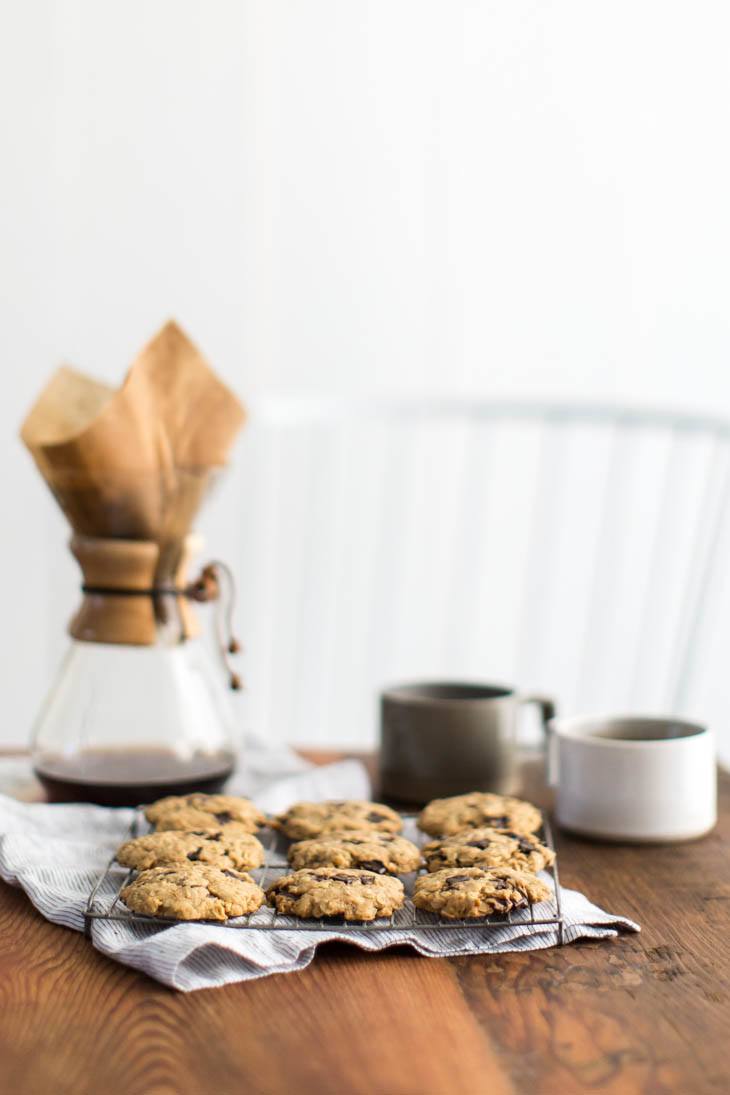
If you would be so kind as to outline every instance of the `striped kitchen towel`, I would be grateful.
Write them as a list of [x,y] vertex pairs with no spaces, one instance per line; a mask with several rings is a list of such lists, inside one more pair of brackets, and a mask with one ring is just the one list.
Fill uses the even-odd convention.
[[[91,943],[102,953],[180,991],[189,991],[304,969],[313,959],[320,943],[341,939],[371,952],[406,943],[426,957],[542,949],[558,944],[556,925],[534,925],[523,921],[481,931],[438,931],[398,929],[353,937],[336,929],[321,933],[298,931],[237,931],[208,923],[154,924],[97,920],[91,921]],[[8,884],[20,886],[40,913],[50,921],[77,931],[84,931],[84,912],[90,891],[118,845],[127,836],[133,811],[81,805],[53,805],[26,803],[0,793],[0,875]],[[252,796],[263,809],[275,813],[295,801],[370,797],[370,788],[365,768],[355,760],[313,768],[288,751],[249,750],[245,770],[226,790]],[[566,943],[583,938],[606,939],[622,931],[639,931],[637,924],[594,906],[581,893],[561,888]],[[13,778],[19,778],[15,760]]]

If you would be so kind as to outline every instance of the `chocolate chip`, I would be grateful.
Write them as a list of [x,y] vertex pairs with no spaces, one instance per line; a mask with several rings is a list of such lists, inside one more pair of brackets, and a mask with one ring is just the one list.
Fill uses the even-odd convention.
[[516,833],[510,830],[505,829],[501,831],[506,836],[517,841],[519,850],[526,854],[535,851],[535,843],[527,835]]
[[444,889],[447,890],[456,889],[463,882],[468,881],[472,876],[464,874],[451,876],[449,877],[444,884]]
[[488,821],[490,826],[496,828],[501,828],[506,827],[509,823],[509,818],[506,816],[489,816]]
[[356,875],[349,875],[342,873],[338,873],[330,876],[330,880],[339,881],[346,885],[351,885],[359,882],[364,885],[373,885],[376,879],[371,875],[364,874]]
[[191,861],[199,861],[201,852],[203,850],[202,846],[187,854],[187,859]]
[[229,822],[233,820],[232,815],[227,811],[222,811],[213,815],[221,824]]
[[380,813],[376,811],[372,811],[367,814],[366,820],[371,823],[375,823],[387,820],[387,815]]
[[466,842],[468,847],[472,847],[484,850],[489,847],[492,841],[484,839]]
[[382,874],[386,873],[386,867],[384,863],[374,860],[369,861],[363,861],[358,865],[365,870],[372,871],[376,873]]
[[523,837],[518,840],[518,849],[522,852],[526,854],[531,853],[535,851],[535,845],[531,842]]

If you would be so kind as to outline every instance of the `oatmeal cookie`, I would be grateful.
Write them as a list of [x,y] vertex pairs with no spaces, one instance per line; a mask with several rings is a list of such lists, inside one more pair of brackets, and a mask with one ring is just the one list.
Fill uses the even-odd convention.
[[422,876],[416,880],[413,900],[416,907],[452,919],[479,918],[520,908],[548,899],[552,894],[552,890],[533,874],[501,866],[489,870],[473,867],[442,870]]
[[419,816],[418,825],[423,831],[435,836],[453,835],[463,829],[487,826],[492,828],[507,829],[517,833],[526,834],[537,832],[542,822],[540,811],[532,804],[516,798],[485,792],[473,792],[468,794],[430,801]]
[[146,807],[144,816],[159,830],[174,830],[193,831],[203,829],[219,829],[224,825],[235,825],[240,831],[254,832],[266,823],[265,815],[248,799],[232,795],[195,793],[182,796],[168,796]]
[[256,837],[244,831],[215,829],[204,829],[187,832],[172,830],[163,830],[141,836],[124,843],[117,852],[117,861],[124,866],[139,870],[144,870],[154,867],[197,862],[222,868],[231,868],[243,871],[260,867],[264,861],[264,848]]
[[359,868],[381,874],[397,875],[418,870],[421,865],[421,855],[419,849],[410,841],[396,834],[364,830],[344,831],[325,833],[317,837],[295,843],[289,848],[288,859],[294,869],[323,866],[342,868]]
[[332,831],[357,830],[370,830],[397,833],[402,829],[402,821],[399,815],[389,807],[378,803],[349,800],[351,801],[303,802],[297,803],[277,817],[275,824],[288,838],[295,840],[306,840]]
[[508,830],[485,827],[464,830],[442,839],[429,842],[423,849],[423,854],[429,873],[449,867],[477,867],[489,868],[499,866],[507,866],[536,873],[554,862],[555,853],[531,834],[521,834]]
[[343,917],[347,920],[367,921],[389,916],[404,903],[404,885],[396,878],[363,870],[350,870],[324,867],[300,870],[276,880],[267,890],[267,901],[280,913],[302,918]]
[[248,914],[259,908],[264,900],[264,892],[247,873],[190,863],[185,866],[151,868],[140,873],[134,881],[121,890],[121,899],[130,910],[144,915],[182,920],[223,920]]

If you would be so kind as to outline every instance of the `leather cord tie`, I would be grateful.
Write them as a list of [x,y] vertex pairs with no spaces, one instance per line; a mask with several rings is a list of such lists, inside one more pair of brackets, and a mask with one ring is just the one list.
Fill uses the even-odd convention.
[[229,566],[218,559],[205,564],[196,580],[183,587],[162,585],[145,588],[106,587],[83,584],[81,588],[84,594],[127,597],[142,596],[168,596],[185,597],[198,603],[215,602],[215,631],[220,657],[228,676],[231,690],[242,690],[243,680],[230,664],[229,656],[239,653],[243,647],[233,633],[233,618],[236,594],[235,579]]

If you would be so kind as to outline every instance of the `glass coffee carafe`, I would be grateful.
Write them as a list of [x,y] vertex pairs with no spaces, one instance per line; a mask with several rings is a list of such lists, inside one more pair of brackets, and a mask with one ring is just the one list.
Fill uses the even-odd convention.
[[[237,642],[222,632],[223,594],[233,595],[230,574],[222,564],[209,564],[194,583],[187,578],[189,565],[203,543],[195,534],[157,541],[86,535],[76,532],[70,543],[83,575],[83,600],[69,626],[72,642],[35,723],[32,745],[34,770],[51,801],[84,801],[110,805],[137,805],[170,794],[219,791],[233,770],[237,742],[229,687],[239,688],[239,681],[228,665],[228,654],[237,652]],[[217,632],[223,663],[214,656],[200,628],[195,602],[217,601]]]
[[[72,642],[36,722],[33,737],[33,766],[51,801],[89,801],[110,805],[131,805],[151,801],[166,794],[220,790],[234,768],[235,728],[224,672],[210,654],[192,610],[191,601],[210,599],[221,594],[216,568],[207,568],[202,580],[189,586],[183,577],[188,556],[197,544],[194,537],[186,537],[174,574],[159,574],[157,545],[151,542],[106,540],[75,536],[70,544],[84,571],[84,600],[70,627]],[[235,674],[227,683],[238,684]]]
[[[51,800],[133,805],[171,793],[218,790],[234,767],[234,723],[227,698],[225,674],[208,658],[193,603],[217,600],[217,640],[231,687],[239,685],[226,660],[238,647],[229,633],[233,591],[230,573],[223,564],[209,564],[192,583],[187,568],[200,545],[191,532],[199,510],[225,464],[232,444],[245,419],[245,409],[231,390],[219,379],[183,330],[171,320],[142,348],[118,389],[65,367],[54,372],[21,426],[21,437],[72,529],[71,549],[81,567],[83,600],[70,624],[71,646],[35,724],[33,735],[33,765]],[[228,608],[223,614],[222,592],[228,594]]]

